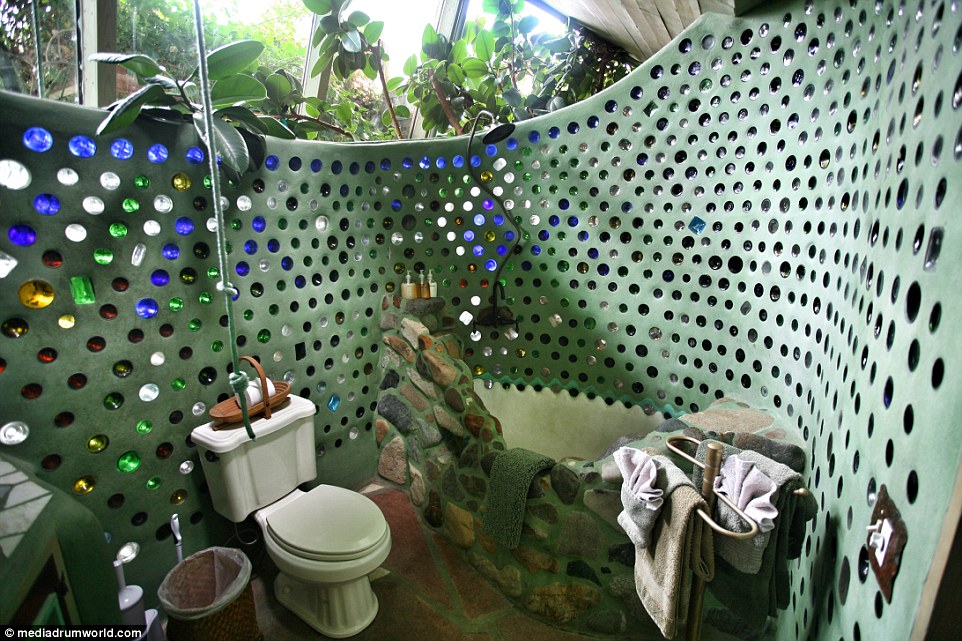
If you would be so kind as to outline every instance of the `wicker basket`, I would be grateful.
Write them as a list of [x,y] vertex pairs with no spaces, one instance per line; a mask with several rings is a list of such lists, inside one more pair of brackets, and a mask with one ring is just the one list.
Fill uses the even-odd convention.
[[257,623],[253,593],[250,583],[251,565],[246,556],[237,549],[213,547],[186,558],[168,573],[158,591],[158,595],[169,617],[166,633],[169,641],[262,641],[263,636]]

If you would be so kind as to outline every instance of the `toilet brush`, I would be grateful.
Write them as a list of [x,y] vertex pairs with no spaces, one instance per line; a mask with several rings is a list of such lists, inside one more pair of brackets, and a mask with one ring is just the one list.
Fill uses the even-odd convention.
[[143,589],[135,585],[130,586],[126,584],[123,566],[124,561],[119,558],[113,561],[119,588],[118,597],[122,624],[128,625],[146,626],[146,617],[144,607]]
[[170,519],[170,525],[173,535],[175,543],[176,556],[178,564],[183,561],[183,554],[182,539],[179,522],[179,516],[175,512]]

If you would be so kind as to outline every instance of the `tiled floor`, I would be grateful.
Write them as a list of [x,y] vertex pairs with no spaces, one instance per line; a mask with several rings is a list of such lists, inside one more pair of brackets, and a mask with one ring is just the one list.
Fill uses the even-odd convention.
[[[572,634],[546,624],[519,611],[468,564],[461,553],[442,537],[422,528],[406,495],[400,491],[385,489],[368,494],[382,509],[391,528],[393,541],[391,553],[383,566],[389,573],[373,582],[373,589],[380,603],[379,615],[370,626],[352,639],[359,641],[574,641],[597,638]],[[273,582],[277,569],[264,554],[255,564],[252,584],[257,608],[257,618],[266,641],[295,641],[324,638],[278,603],[273,594]],[[662,638],[654,624],[637,626],[626,633],[625,638],[654,641]]]

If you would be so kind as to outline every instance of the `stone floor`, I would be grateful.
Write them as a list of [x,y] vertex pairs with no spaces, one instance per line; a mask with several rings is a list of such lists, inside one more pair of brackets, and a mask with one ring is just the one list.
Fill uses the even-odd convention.
[[[376,620],[353,640],[359,641],[576,641],[597,638],[571,634],[522,613],[475,571],[455,548],[442,537],[422,528],[406,495],[398,490],[369,488],[367,493],[382,509],[391,528],[393,540],[392,551],[383,566],[389,573],[373,582],[373,589],[379,599],[380,609]],[[325,638],[280,605],[273,596],[273,581],[277,569],[265,554],[255,561],[255,575],[252,581],[258,621],[266,641],[294,641]],[[663,639],[653,624],[635,627],[625,638],[641,641]],[[702,638],[720,640],[732,638],[708,628]]]

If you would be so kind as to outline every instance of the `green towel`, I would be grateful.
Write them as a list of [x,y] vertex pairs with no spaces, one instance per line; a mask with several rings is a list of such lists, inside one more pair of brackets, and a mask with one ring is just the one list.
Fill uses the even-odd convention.
[[482,524],[483,533],[510,549],[516,548],[520,541],[521,531],[525,513],[525,506],[528,489],[536,474],[555,465],[555,460],[523,448],[513,448],[503,452],[496,457],[493,463]]
[[[817,513],[817,503],[810,491],[802,496],[794,495],[794,490],[805,486],[801,476],[768,459],[766,467],[760,468],[779,486],[775,506],[778,512],[769,542],[762,555],[761,570],[753,575],[738,571],[722,557],[716,557],[716,575],[707,588],[735,615],[731,620],[741,620],[740,634],[750,636],[763,630],[769,616],[777,616],[778,609],[785,609],[790,603],[790,587],[789,560],[800,557],[804,543],[806,524]],[[767,457],[757,453],[724,445],[724,458],[735,453],[758,464],[764,464]],[[707,441],[699,446],[696,458],[704,462]],[[701,469],[696,467],[693,480],[698,486],[701,482]],[[776,466],[788,470],[783,475],[774,471]]]

